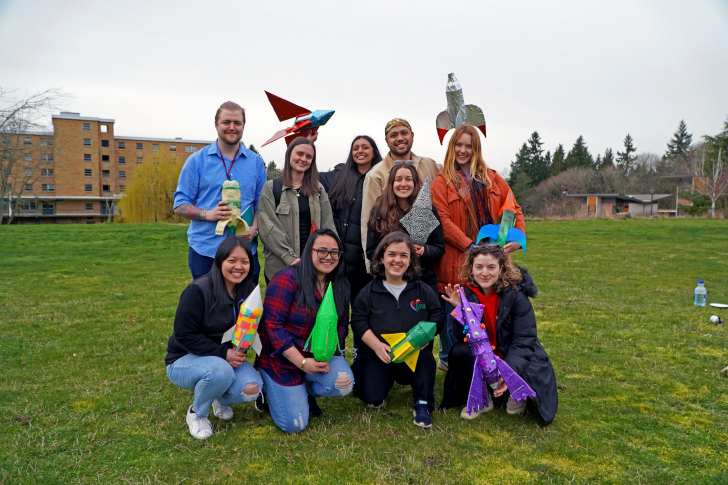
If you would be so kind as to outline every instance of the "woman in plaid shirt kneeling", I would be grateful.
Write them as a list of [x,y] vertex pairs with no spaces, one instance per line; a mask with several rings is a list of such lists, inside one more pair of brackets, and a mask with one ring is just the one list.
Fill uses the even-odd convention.
[[264,305],[264,314],[259,328],[262,350],[255,364],[263,380],[270,412],[276,425],[288,433],[297,433],[306,428],[310,416],[319,417],[324,414],[315,402],[317,397],[341,397],[350,394],[354,383],[352,371],[339,350],[328,362],[317,362],[311,353],[303,351],[305,343],[312,331],[321,302],[328,285],[332,286],[338,316],[338,333],[340,348],[343,348],[349,322],[349,286],[339,238],[332,230],[323,228],[312,232],[301,256],[300,262],[278,272],[268,284]]

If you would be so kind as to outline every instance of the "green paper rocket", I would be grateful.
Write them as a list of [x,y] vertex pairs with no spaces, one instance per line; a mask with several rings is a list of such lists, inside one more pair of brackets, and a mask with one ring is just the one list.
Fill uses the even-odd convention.
[[436,323],[423,321],[413,327],[406,333],[382,334],[382,338],[384,338],[391,347],[390,356],[392,363],[406,363],[410,368],[414,372],[418,360],[420,349],[426,346],[429,342],[433,340],[436,332]]
[[239,235],[245,235],[249,234],[249,225],[252,224],[252,210],[249,206],[246,212],[250,211],[250,223],[245,220],[246,214],[241,214],[241,197],[240,186],[238,182],[226,180],[223,183],[221,191],[223,201],[226,201],[231,209],[231,213],[229,217],[217,222],[215,233],[217,235],[224,235],[225,227],[228,226],[231,230],[231,236],[233,234],[232,230],[237,230],[238,226],[242,225]]
[[316,317],[316,321],[310,335],[303,349],[313,353],[315,360],[322,362],[326,362],[330,360],[336,350],[340,350],[339,343],[339,338],[337,330],[338,317],[331,283],[329,285],[324,296]]

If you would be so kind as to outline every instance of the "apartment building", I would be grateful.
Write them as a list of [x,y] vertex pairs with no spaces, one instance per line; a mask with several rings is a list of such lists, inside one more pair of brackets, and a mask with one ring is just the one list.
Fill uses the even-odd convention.
[[[55,223],[93,223],[109,220],[116,211],[116,204],[121,198],[137,167],[144,163],[154,163],[166,158],[184,163],[189,156],[213,141],[115,136],[115,120],[82,116],[78,113],[62,112],[52,116],[53,131],[46,133],[35,132],[12,136],[21,136],[25,160],[29,166],[34,166],[39,173],[26,174],[31,176],[22,191],[21,202],[17,210],[13,211],[13,223],[22,224]],[[6,217],[10,215],[12,207],[5,199],[2,209]]]

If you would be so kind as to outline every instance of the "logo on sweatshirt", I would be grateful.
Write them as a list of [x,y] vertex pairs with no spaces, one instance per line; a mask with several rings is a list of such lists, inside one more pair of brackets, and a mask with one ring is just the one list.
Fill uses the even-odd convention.
[[423,302],[422,304],[420,299],[419,299],[412,301],[410,304],[412,309],[417,312],[420,310],[426,310],[426,306]]

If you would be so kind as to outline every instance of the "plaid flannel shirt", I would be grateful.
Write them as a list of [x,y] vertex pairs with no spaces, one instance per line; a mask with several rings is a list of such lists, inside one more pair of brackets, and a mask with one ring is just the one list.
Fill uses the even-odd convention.
[[[282,355],[283,351],[293,346],[302,353],[305,343],[311,332],[316,320],[316,314],[323,297],[316,290],[316,313],[308,314],[305,306],[296,300],[297,279],[295,267],[288,267],[276,274],[267,287],[263,315],[259,328],[259,334],[262,346],[261,354],[256,358],[255,367],[264,370],[277,384],[285,386],[295,386],[304,384],[304,372]],[[348,331],[349,317],[348,313],[339,320],[337,330],[340,341],[340,348],[344,349],[344,342]]]

